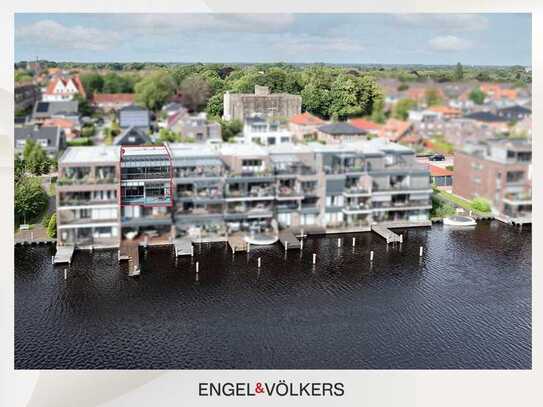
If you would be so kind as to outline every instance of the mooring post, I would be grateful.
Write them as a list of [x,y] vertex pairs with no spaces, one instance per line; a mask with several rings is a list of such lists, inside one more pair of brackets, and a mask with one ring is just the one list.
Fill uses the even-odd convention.
[[288,249],[288,241],[285,241],[285,253]]
[[250,251],[250,244],[251,243],[247,242],[247,250],[248,254]]
[[337,244],[339,249],[340,246],[341,248],[341,238],[338,238]]
[[262,267],[261,266],[261,258],[259,257],[258,256],[257,263],[258,268]]
[[316,264],[316,255],[314,252],[312,258],[312,263],[315,264]]
[[402,243],[403,243],[403,234],[400,234],[399,238],[399,242]]
[[370,261],[373,261],[374,257],[374,251],[372,251],[374,250],[370,251]]
[[304,244],[303,236],[300,242],[300,251],[304,250],[303,249],[303,242]]
[[52,265],[54,265],[54,256],[51,256]]
[[64,272],[64,280],[67,280],[67,270],[65,267]]
[[356,239],[354,236],[352,239],[352,246],[354,247],[356,243]]
[[423,246],[420,246],[419,249],[419,257],[422,257],[423,255]]
[[199,262],[196,262],[196,272],[198,275],[199,271]]

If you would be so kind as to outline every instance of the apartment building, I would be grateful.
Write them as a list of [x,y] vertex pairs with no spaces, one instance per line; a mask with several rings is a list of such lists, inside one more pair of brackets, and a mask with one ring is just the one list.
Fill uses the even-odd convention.
[[[228,143],[212,146],[178,143],[161,146],[121,147],[70,147],[59,161],[60,181],[58,193],[77,192],[82,205],[91,212],[81,212],[60,195],[58,212],[68,211],[59,222],[60,242],[81,244],[89,238],[95,238],[95,245],[107,238],[117,239],[117,245],[123,239],[167,242],[170,237],[184,235],[210,240],[220,240],[230,233],[255,231],[275,227],[285,228],[302,225],[318,225],[338,231],[358,229],[367,231],[372,223],[401,221],[416,222],[429,220],[431,187],[428,169],[417,163],[413,151],[403,146],[378,139],[353,143],[326,145],[316,142],[305,144],[284,143],[267,146]],[[116,210],[106,213],[98,212],[105,200],[115,197],[116,202],[104,208]],[[101,182],[106,166],[114,183]],[[69,233],[63,229],[76,229]],[[104,195],[98,194],[102,187]]]
[[468,142],[455,154],[454,167],[453,193],[468,199],[483,197],[492,203],[493,212],[513,219],[518,218],[531,218],[532,204],[531,198],[532,158],[531,142],[520,140],[494,139],[480,142]]
[[266,146],[287,143],[292,143],[293,136],[289,129],[287,128],[286,123],[271,118],[255,115],[255,116],[247,118],[244,123],[243,132],[244,143],[254,143]]

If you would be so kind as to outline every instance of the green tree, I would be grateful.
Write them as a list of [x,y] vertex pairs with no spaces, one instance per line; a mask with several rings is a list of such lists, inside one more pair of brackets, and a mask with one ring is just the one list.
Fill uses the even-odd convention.
[[93,114],[94,110],[87,99],[81,95],[79,94],[75,94],[73,100],[78,102],[78,107],[79,113],[83,116],[90,116]]
[[483,198],[476,198],[472,200],[470,205],[472,209],[480,212],[487,213],[491,211],[491,206],[489,201]]
[[163,128],[159,129],[159,133],[157,141],[158,144],[163,144],[167,142],[173,143],[182,141],[181,140],[181,136],[177,133],[171,130]]
[[176,88],[176,83],[170,74],[164,70],[160,70],[149,75],[136,84],[135,88],[136,94],[136,101],[151,110],[155,111],[159,110],[174,93]]
[[437,89],[435,88],[429,88],[425,93],[426,103],[428,107],[435,106],[441,104],[442,100],[440,95]]
[[95,93],[103,93],[104,80],[102,76],[96,72],[91,72],[81,75],[81,81],[86,92],[89,96]]
[[313,83],[310,83],[304,87],[301,93],[303,110],[324,118],[328,118],[332,101],[330,90]]
[[16,184],[20,179],[22,179],[23,178],[26,172],[26,165],[24,161],[19,153],[17,153],[16,155],[15,153],[14,168],[14,180]]
[[210,117],[215,117],[220,118],[223,114],[224,109],[223,102],[223,95],[222,93],[218,93],[209,98],[207,103],[206,110],[206,111]]
[[132,93],[134,90],[134,81],[131,76],[124,75],[120,75],[114,72],[110,72],[104,76],[103,81],[103,86],[102,91],[105,93]]
[[401,99],[395,104],[393,112],[393,117],[399,120],[405,120],[408,118],[409,112],[412,109],[416,106],[416,101],[415,101],[411,99]]
[[464,78],[464,72],[462,64],[459,62],[458,62],[455,68],[454,77],[455,80],[460,81]]
[[25,168],[30,172],[35,175],[39,175],[48,173],[51,163],[44,149],[37,143],[33,140],[26,140],[25,146],[23,152],[23,157],[25,164]]
[[371,117],[371,120],[377,123],[384,123],[386,119],[384,111],[384,99],[383,97],[379,97],[374,101],[373,106]]
[[222,120],[217,120],[221,126],[221,134],[223,141],[228,142],[234,137],[241,133],[243,129],[243,123],[239,120],[235,119],[235,120],[228,121]]
[[180,85],[180,91],[182,95],[184,104],[190,111],[198,111],[201,107],[205,106],[211,94],[211,89],[207,80],[202,76],[198,74],[194,74],[185,78]]
[[23,177],[16,183],[15,188],[14,206],[16,219],[20,222],[26,222],[42,214],[46,210],[48,203],[48,197],[46,192],[42,186],[39,178],[35,177]]
[[477,87],[472,90],[469,95],[469,99],[478,105],[482,105],[486,99],[486,95],[481,89]]
[[53,213],[49,221],[47,228],[47,234],[49,238],[56,238],[57,234],[57,222],[56,213]]

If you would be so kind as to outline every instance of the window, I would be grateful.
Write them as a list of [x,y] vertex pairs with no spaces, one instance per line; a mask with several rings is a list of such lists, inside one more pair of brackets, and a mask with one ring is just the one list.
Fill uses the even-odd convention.
[[27,140],[17,140],[16,143],[17,148],[24,148],[26,141]]
[[43,147],[48,147],[49,143],[49,140],[47,139],[38,139],[37,141],[40,146]]

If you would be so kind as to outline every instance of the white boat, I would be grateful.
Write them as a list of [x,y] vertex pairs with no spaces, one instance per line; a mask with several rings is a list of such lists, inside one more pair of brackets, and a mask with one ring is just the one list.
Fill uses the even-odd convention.
[[244,240],[249,244],[252,245],[271,245],[277,242],[278,240],[278,236],[274,235],[262,234],[256,234],[249,236],[245,236]]
[[452,215],[454,216],[450,216],[443,219],[443,224],[449,226],[458,226],[463,227],[476,226],[477,223],[475,219],[469,216],[461,215]]

